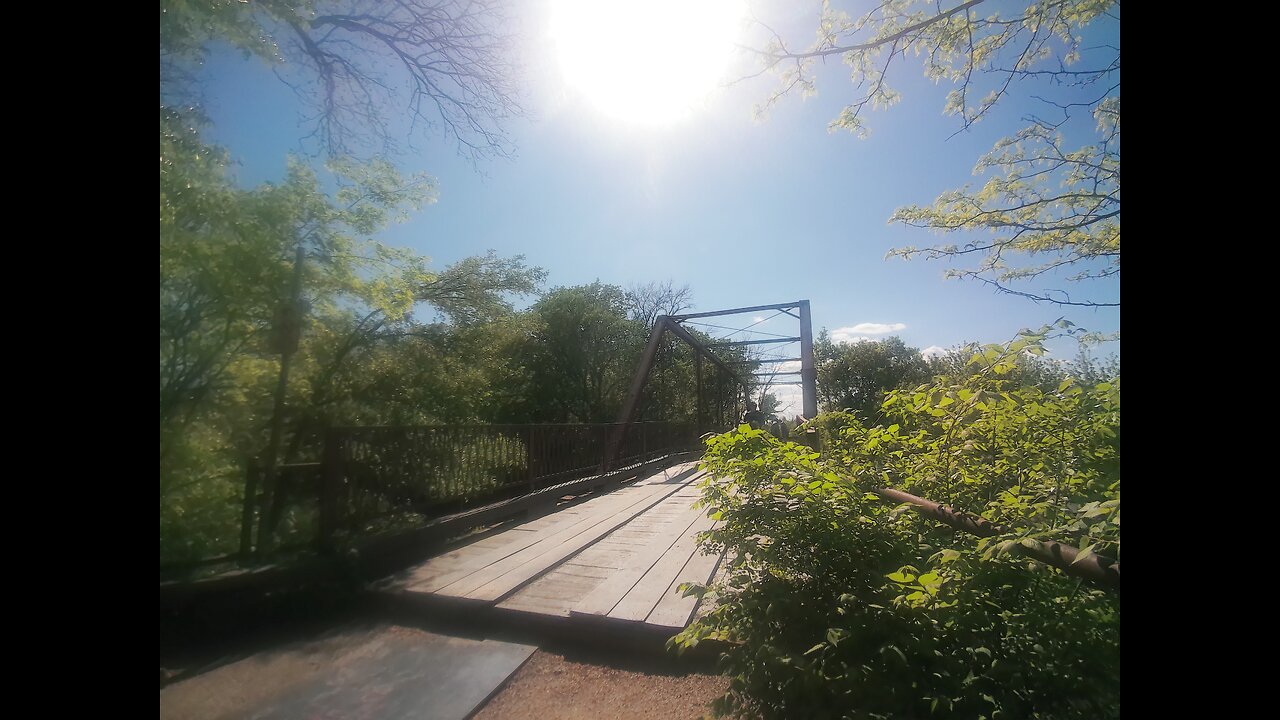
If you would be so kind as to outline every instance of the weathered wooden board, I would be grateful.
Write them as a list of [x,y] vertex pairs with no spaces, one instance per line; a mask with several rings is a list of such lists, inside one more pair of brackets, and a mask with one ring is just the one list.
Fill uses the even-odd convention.
[[721,559],[721,555],[704,554],[696,551],[675,578],[654,609],[647,617],[645,621],[648,625],[669,628],[677,631],[684,628],[690,621],[697,607],[699,600],[695,597],[682,597],[678,590],[679,585],[686,582],[708,583],[713,576]]
[[466,554],[453,570],[433,575],[429,580],[410,585],[409,590],[419,592],[437,592],[455,582],[539,543],[552,539],[570,537],[598,522],[599,518],[629,506],[655,492],[654,488],[647,486],[626,488],[591,500],[562,513],[556,513],[557,522],[529,532],[502,534],[507,537],[505,544],[496,549]]
[[[472,590],[465,592],[467,598],[495,602],[505,597],[532,579],[540,575],[628,522],[635,517],[677,490],[679,486],[653,485],[653,493],[628,506],[613,513],[573,536],[561,539],[555,544],[545,540],[549,546],[539,551],[536,545],[509,558],[511,560],[523,555],[522,562],[496,575],[492,568],[507,562],[498,563],[475,574],[458,583],[459,587],[474,586]],[[478,585],[474,584],[486,576],[494,576],[488,582]],[[458,592],[451,586],[443,589],[442,593]]]
[[493,604],[495,610],[632,625],[641,623],[675,631],[687,624],[698,604],[695,598],[680,598],[675,588],[685,581],[708,582],[720,559],[698,553],[696,534],[713,526],[704,509],[692,508],[700,494],[694,483],[703,474],[691,463],[667,469],[614,491],[586,499],[435,558],[409,572],[403,591]]
[[704,515],[699,517],[645,574],[608,614],[608,618],[637,622],[643,622],[654,609],[697,550],[696,533],[710,528],[714,521]]
[[669,524],[672,532],[655,535],[629,559],[626,567],[621,569],[580,600],[572,611],[572,615],[585,615],[606,616],[671,548],[706,511],[702,509],[693,509],[686,506],[684,513]]

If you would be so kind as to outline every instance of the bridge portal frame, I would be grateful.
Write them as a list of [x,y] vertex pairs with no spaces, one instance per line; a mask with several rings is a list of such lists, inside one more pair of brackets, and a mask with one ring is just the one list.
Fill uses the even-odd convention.
[[[702,362],[704,358],[723,371],[745,391],[750,387],[742,375],[711,351],[718,347],[737,347],[777,343],[801,342],[799,383],[802,387],[803,415],[807,420],[817,415],[816,372],[813,356],[813,339],[810,303],[807,299],[790,302],[675,315],[661,315],[656,318],[649,339],[617,420],[618,425],[605,458],[605,471],[616,459],[615,455],[634,419],[641,394],[653,367],[664,335],[669,332],[695,350],[695,377],[698,391],[697,414],[700,425],[704,414],[702,391]],[[753,313],[775,309],[798,320],[800,334],[793,337],[735,341],[705,344],[700,341],[681,324],[688,320]],[[775,372],[771,375],[796,373]],[[748,376],[759,376],[750,372]]]

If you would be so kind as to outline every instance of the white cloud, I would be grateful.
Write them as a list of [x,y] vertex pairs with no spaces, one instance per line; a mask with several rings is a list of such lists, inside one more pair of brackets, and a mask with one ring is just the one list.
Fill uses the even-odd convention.
[[863,322],[855,325],[849,328],[840,328],[853,334],[866,335],[881,335],[900,331],[906,329],[906,324],[902,323],[873,323]]
[[753,322],[756,323],[760,323],[764,321],[766,319],[762,316],[757,316],[752,318]]
[[925,348],[920,353],[926,358],[930,358],[940,356],[946,353],[946,349],[940,346],[932,345]]
[[873,339],[869,336],[883,335],[901,331],[908,326],[904,323],[875,323],[865,322],[850,326],[838,328],[830,332],[832,341],[838,343],[856,343],[863,342]]
[[872,341],[871,337],[853,335],[847,332],[847,329],[839,329],[831,333],[832,342],[838,343],[851,344]]

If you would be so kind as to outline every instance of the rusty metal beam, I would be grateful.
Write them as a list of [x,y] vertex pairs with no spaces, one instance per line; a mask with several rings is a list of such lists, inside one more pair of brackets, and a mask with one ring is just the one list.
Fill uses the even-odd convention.
[[703,388],[703,358],[701,354],[695,352],[694,357],[695,374],[696,414],[697,432],[700,436],[704,430],[705,424],[704,420],[705,414],[705,402]]
[[610,435],[602,465],[602,472],[607,471],[616,460],[627,431],[633,421],[640,396],[656,358],[664,334],[667,330],[691,346],[698,356],[703,356],[730,375],[738,384],[745,388],[747,384],[741,376],[715,355],[685,328],[673,321],[667,316],[659,316],[654,322],[649,341],[618,417],[616,428]]
[[666,328],[678,337],[686,342],[696,351],[704,356],[718,367],[722,369],[741,385],[745,387],[747,384],[738,373],[709,350],[709,346],[704,345],[685,328],[676,322],[668,322]]
[[[1035,541],[1032,545],[1018,544],[1018,551],[1041,562],[1059,568],[1069,575],[1082,578],[1119,591],[1121,575],[1119,562],[1105,557],[1094,555],[1078,561],[1079,549],[1054,542]],[[930,517],[959,530],[982,537],[989,537],[1001,534],[1005,531],[983,518],[949,508],[934,502],[894,489],[883,488],[872,491],[883,498],[898,503],[910,503],[920,514]]]
[[655,320],[648,343],[617,420],[618,425],[610,435],[605,455],[602,462],[601,472],[607,472],[615,461],[626,432],[634,417],[641,393],[650,373],[660,347],[663,334],[672,324],[666,316],[658,316]]
[[808,418],[816,417],[818,412],[816,388],[816,367],[814,358],[812,326],[809,300],[803,300],[799,303],[801,342],[801,358],[803,410],[804,416]]
[[672,321],[679,322],[685,320],[698,318],[730,315],[769,310],[783,310],[798,307],[802,301],[796,301],[794,302],[755,306],[697,313],[669,316]]
[[723,347],[731,347],[763,344],[786,343],[792,343],[803,340],[801,336],[792,337],[737,341],[710,344],[708,347],[716,348]]
[[737,359],[731,359],[726,362],[745,364],[767,364],[789,362],[802,362],[802,358],[797,357],[795,358],[759,359],[752,360],[748,359],[739,360]]

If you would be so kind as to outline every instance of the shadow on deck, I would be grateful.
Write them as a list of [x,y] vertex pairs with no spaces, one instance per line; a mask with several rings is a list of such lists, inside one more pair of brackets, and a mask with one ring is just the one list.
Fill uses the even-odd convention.
[[721,558],[700,553],[695,537],[714,526],[705,509],[692,508],[699,495],[696,482],[703,476],[694,463],[682,463],[640,479],[632,484],[485,536],[404,570],[378,585],[373,594],[384,608],[405,619],[419,618],[426,623],[468,624],[488,631],[527,637],[588,635],[607,642],[659,643],[683,629],[693,617],[699,601],[681,596],[677,589],[684,582],[708,583]]

